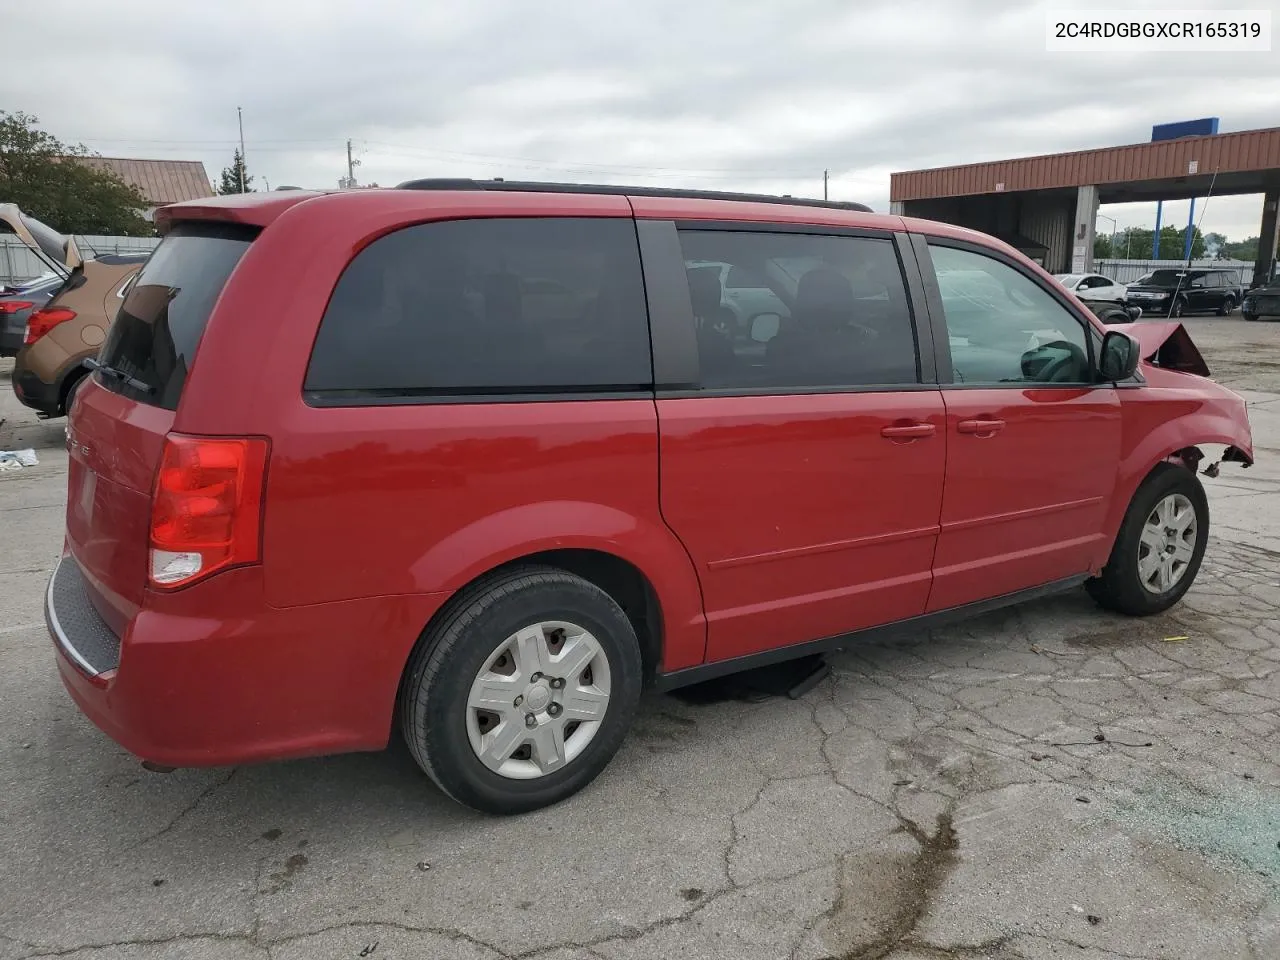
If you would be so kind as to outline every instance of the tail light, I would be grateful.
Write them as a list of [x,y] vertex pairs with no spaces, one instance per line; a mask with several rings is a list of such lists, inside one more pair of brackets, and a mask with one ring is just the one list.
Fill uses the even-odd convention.
[[28,346],[33,345],[57,326],[76,317],[75,311],[66,308],[54,307],[37,310],[28,317],[24,342]]
[[0,300],[0,314],[15,314],[30,309],[36,305],[32,302],[28,301]]
[[161,589],[171,589],[189,584],[227,567],[255,563],[260,560],[262,501],[269,442],[256,438],[204,438],[170,434],[166,437],[153,495],[150,540],[150,585]]

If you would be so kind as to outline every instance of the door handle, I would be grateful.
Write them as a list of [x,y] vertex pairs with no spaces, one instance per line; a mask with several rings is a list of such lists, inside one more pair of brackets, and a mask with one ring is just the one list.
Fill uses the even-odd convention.
[[929,423],[912,423],[891,425],[883,427],[880,432],[882,437],[893,439],[914,439],[930,437],[936,434],[936,425]]
[[992,418],[976,418],[972,419],[962,420],[957,423],[957,432],[965,434],[972,434],[980,436],[992,436],[1006,426],[1005,420]]

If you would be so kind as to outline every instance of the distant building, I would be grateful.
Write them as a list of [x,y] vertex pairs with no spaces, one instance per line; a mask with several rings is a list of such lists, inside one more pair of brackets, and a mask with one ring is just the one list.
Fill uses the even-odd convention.
[[153,220],[156,208],[173,203],[213,196],[215,192],[201,161],[131,159],[100,157],[82,157],[75,160],[89,166],[112,174],[138,190],[149,204],[142,214],[149,220]]

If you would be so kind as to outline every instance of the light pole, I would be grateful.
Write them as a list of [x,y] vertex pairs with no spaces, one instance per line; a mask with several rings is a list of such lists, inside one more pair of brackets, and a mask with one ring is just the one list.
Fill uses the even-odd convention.
[[1095,215],[1112,223],[1111,240],[1110,247],[1111,253],[1111,257],[1115,258],[1116,254],[1115,243],[1115,236],[1118,225],[1116,219],[1100,213]]

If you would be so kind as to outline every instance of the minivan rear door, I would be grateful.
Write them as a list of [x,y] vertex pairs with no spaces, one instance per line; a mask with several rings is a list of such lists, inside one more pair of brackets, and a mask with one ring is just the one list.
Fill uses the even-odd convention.
[[100,366],[79,391],[68,417],[67,436],[70,455],[67,513],[67,546],[84,573],[94,607],[118,633],[137,612],[146,585],[152,485],[166,435],[171,429],[186,379],[210,315],[225,283],[254,238],[252,229],[213,223],[177,224],[166,236],[129,287],[99,355]]

